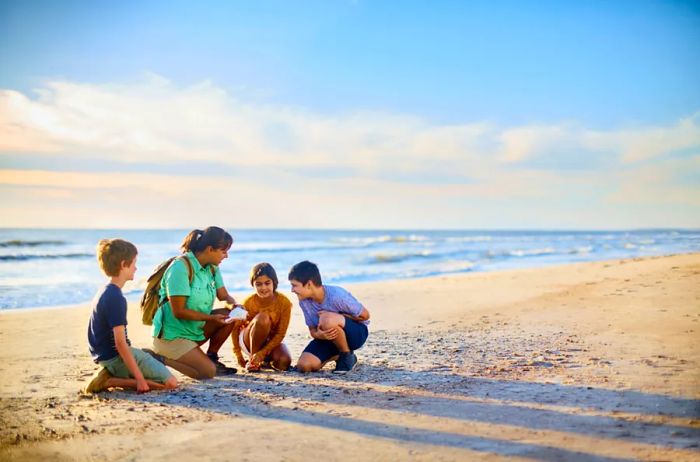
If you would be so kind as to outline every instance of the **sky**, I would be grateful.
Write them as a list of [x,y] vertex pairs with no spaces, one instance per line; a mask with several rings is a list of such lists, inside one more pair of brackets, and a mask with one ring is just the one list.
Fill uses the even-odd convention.
[[25,1],[2,0],[0,12],[0,227],[138,228],[198,228],[213,225],[236,228],[463,229],[587,229],[700,228],[700,2],[647,1],[585,2],[533,1],[363,1],[163,2]]

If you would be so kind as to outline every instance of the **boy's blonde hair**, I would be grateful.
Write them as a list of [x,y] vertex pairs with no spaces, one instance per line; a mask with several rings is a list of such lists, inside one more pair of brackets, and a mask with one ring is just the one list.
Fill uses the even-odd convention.
[[120,239],[103,239],[98,242],[96,251],[97,257],[101,270],[108,276],[114,277],[119,275],[122,263],[131,264],[138,252],[136,246],[130,242]]

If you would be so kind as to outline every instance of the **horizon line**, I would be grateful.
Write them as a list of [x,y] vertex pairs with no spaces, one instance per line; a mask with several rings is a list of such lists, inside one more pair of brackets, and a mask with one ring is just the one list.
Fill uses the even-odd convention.
[[[438,232],[460,231],[473,232],[503,232],[508,231],[527,232],[608,232],[653,231],[695,231],[700,232],[700,227],[642,227],[620,228],[574,228],[570,227],[554,228],[519,228],[515,227],[511,228],[504,227],[486,228],[385,228],[339,228],[267,227],[240,227],[218,226],[226,230],[251,231],[338,231],[346,232],[381,231],[415,231]],[[22,226],[16,227],[0,225],[0,231],[17,230],[95,231],[173,231],[178,230],[185,231],[204,228],[180,227],[131,227],[127,228],[119,227],[55,227],[51,226],[37,227],[28,227]]]

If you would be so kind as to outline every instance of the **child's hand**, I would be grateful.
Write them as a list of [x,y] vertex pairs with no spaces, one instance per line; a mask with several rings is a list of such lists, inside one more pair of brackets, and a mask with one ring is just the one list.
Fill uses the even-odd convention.
[[238,363],[241,368],[245,368],[247,363],[247,361],[242,357],[237,357]]
[[333,340],[337,338],[341,332],[341,328],[337,326],[335,326],[327,331],[327,336],[329,340]]
[[258,353],[256,353],[251,357],[250,362],[252,363],[259,366],[263,361],[265,359]]
[[258,371],[259,371],[260,367],[260,362],[256,360],[255,359],[255,354],[248,362],[246,368],[249,372]]
[[334,327],[332,328],[324,331],[319,329],[318,331],[319,335],[320,333],[321,339],[328,340],[333,340],[338,337],[339,333],[339,327]]
[[136,379],[136,389],[138,393],[145,393],[149,391],[150,391],[150,387],[145,379],[141,378],[142,379]]

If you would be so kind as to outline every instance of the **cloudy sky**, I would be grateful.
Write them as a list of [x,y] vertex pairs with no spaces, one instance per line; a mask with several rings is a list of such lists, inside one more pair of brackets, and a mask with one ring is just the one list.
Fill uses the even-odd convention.
[[0,11],[0,227],[199,227],[215,224],[231,228],[448,228],[609,229],[659,227],[700,227],[700,6],[697,2],[521,2],[276,1],[254,2],[63,2],[3,0]]

